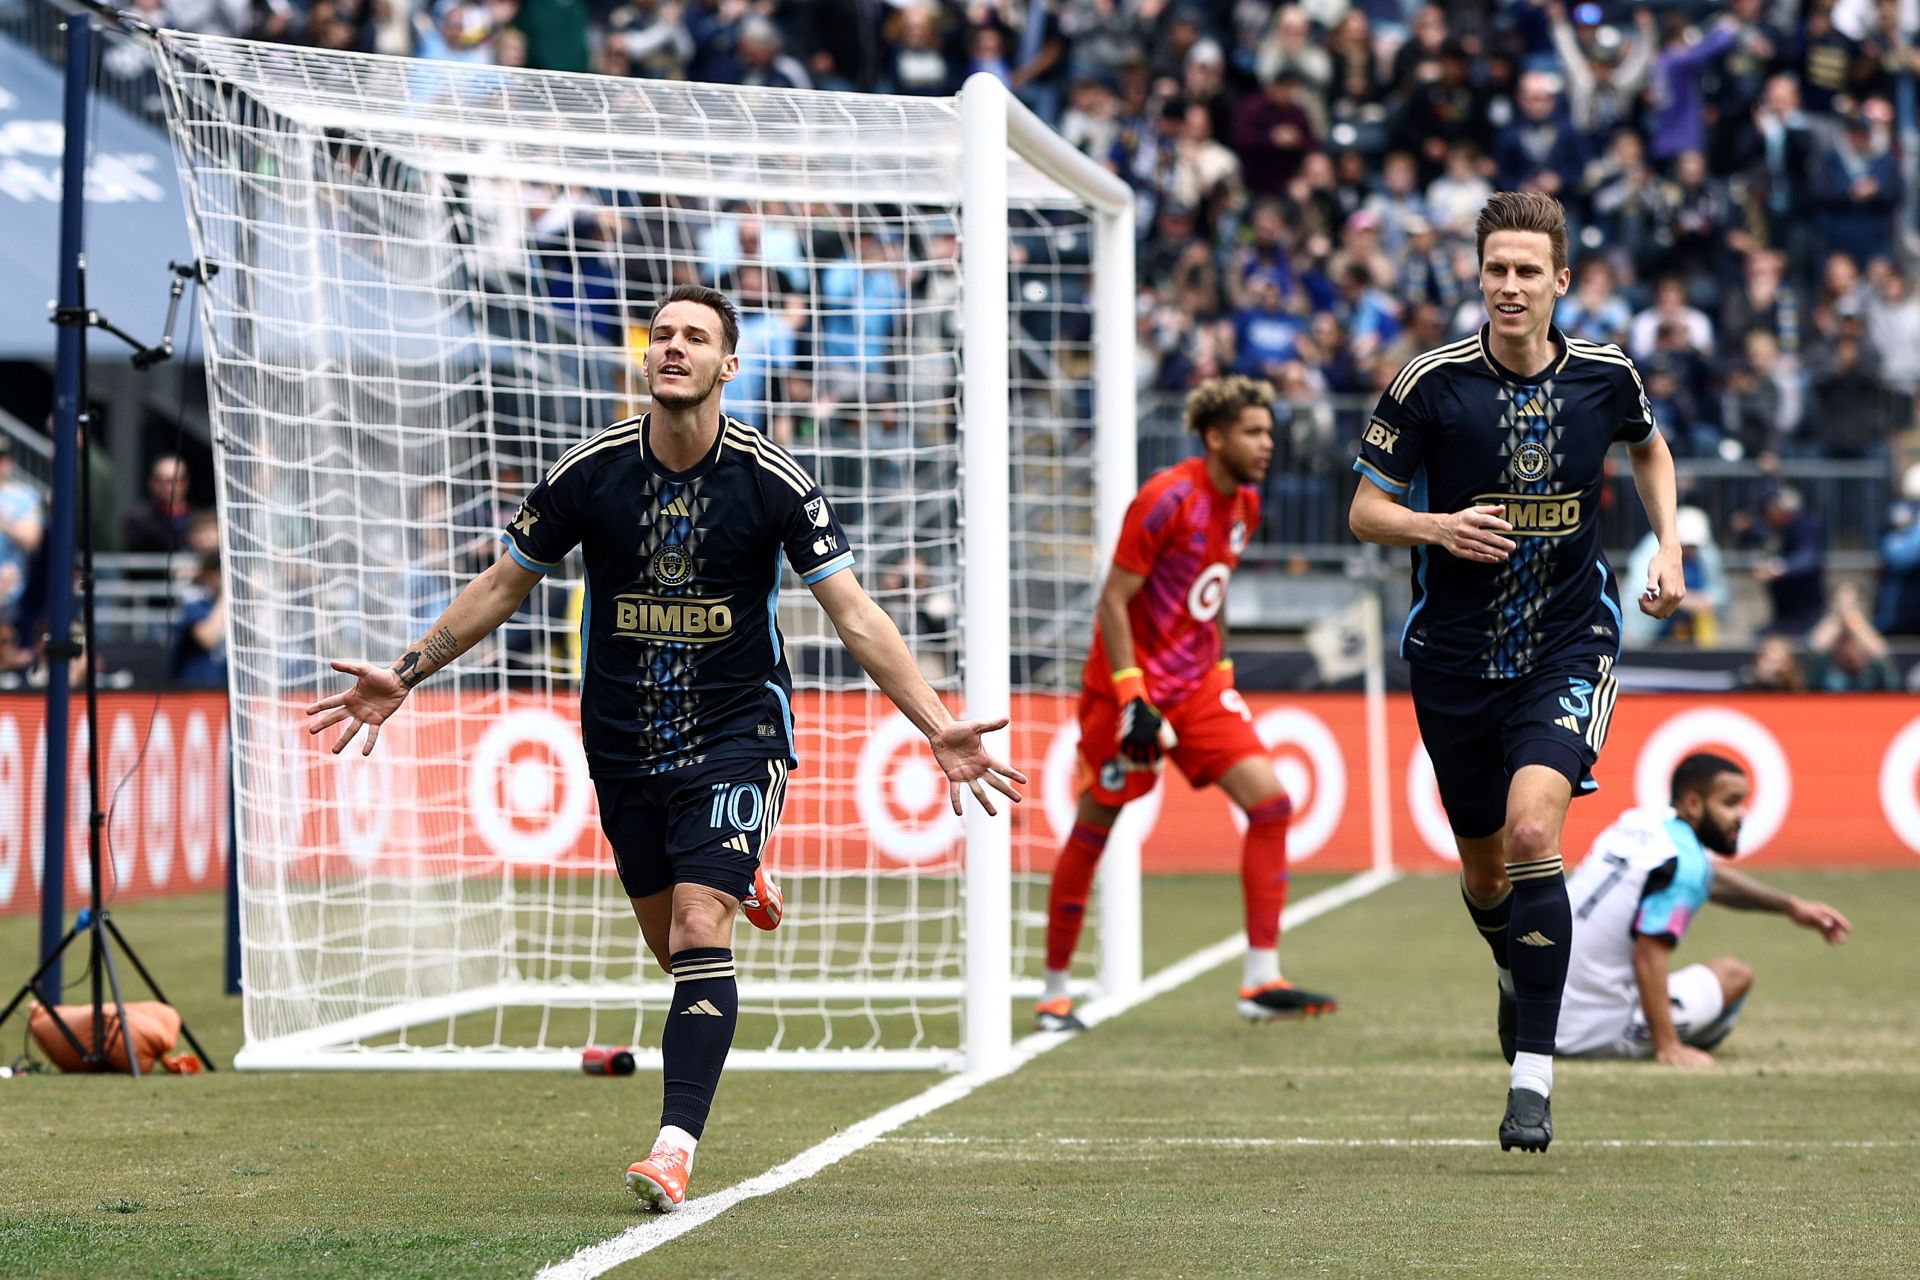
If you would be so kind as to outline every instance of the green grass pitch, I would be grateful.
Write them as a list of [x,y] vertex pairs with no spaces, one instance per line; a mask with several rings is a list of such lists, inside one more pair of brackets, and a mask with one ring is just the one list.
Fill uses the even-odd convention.
[[[1342,1012],[1309,1024],[1249,1028],[1232,1015],[1234,971],[1226,967],[1111,1022],[809,1180],[735,1210],[611,1274],[624,1277],[1209,1276],[1913,1276],[1920,1271],[1920,952],[1920,873],[1772,873],[1774,883],[1833,902],[1854,919],[1855,938],[1835,950],[1779,919],[1708,908],[1681,949],[1682,960],[1730,952],[1754,962],[1759,977],[1745,1017],[1712,1070],[1684,1073],[1643,1064],[1561,1063],[1555,1089],[1556,1144],[1546,1156],[1502,1155],[1493,1140],[1505,1087],[1494,1041],[1492,975],[1447,879],[1408,879],[1296,930],[1283,945],[1290,975],[1341,995]],[[644,1220],[618,1177],[654,1132],[659,1079],[542,1075],[222,1073],[186,1079],[28,1077],[0,1083],[0,1277],[521,1277]],[[929,1087],[934,1076],[739,1074],[725,1080],[692,1190],[705,1194],[759,1173],[870,1113]],[[220,902],[204,897],[128,906],[115,917],[220,1061],[239,1045],[239,1002],[220,995]],[[1147,883],[1149,969],[1224,937],[1237,925],[1236,882],[1195,877]],[[35,920],[0,920],[0,975],[9,996],[31,969]],[[0,1061],[19,1053],[25,1018],[1,1028]],[[1333,881],[1297,876],[1296,901]]]

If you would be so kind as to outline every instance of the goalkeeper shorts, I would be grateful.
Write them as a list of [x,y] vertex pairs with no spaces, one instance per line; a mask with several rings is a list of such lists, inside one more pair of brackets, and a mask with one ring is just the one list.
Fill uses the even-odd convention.
[[764,846],[770,841],[784,805],[788,765],[784,759],[738,758],[706,760],[662,773],[632,778],[595,779],[602,826],[611,846],[624,889],[630,898],[644,898],[683,882],[703,885],[738,899],[749,895]]
[[[1178,739],[1168,756],[1191,785],[1197,788],[1211,785],[1241,760],[1267,754],[1254,730],[1250,711],[1234,687],[1231,670],[1214,669],[1191,696],[1171,708],[1159,708]],[[1159,780],[1159,769],[1134,766],[1119,757],[1118,744],[1122,708],[1106,691],[1083,690],[1079,703],[1079,791],[1090,792],[1099,804],[1118,807],[1151,792]]]

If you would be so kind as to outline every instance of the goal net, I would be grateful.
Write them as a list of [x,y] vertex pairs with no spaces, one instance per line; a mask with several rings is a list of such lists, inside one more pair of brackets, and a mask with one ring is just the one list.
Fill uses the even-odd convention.
[[[302,707],[340,684],[329,659],[392,660],[499,551],[499,533],[530,486],[573,443],[647,408],[638,364],[654,303],[676,283],[717,284],[742,307],[741,375],[726,391],[725,411],[781,443],[820,481],[853,537],[860,575],[954,709],[1014,716],[996,743],[1035,777],[1034,795],[1013,817],[953,819],[924,743],[846,658],[809,594],[790,575],[777,612],[795,679],[799,758],[768,860],[787,892],[779,931],[735,930],[742,1000],[736,1066],[988,1066],[1007,1051],[1015,999],[1038,988],[1047,873],[1072,815],[1072,712],[1103,558],[1133,487],[1132,211],[1125,187],[1046,132],[993,81],[977,78],[954,100],[801,93],[498,69],[274,46],[162,32],[155,52],[198,254],[215,271],[202,295],[226,563],[248,1067],[575,1067],[584,1045],[632,1045],[647,1062],[671,986],[642,942],[598,827],[578,731],[578,560],[549,576],[507,625],[414,695],[369,758],[329,755],[304,733]],[[1122,840],[1110,856],[1081,975],[1090,989],[1117,993],[1138,982],[1138,870]]]

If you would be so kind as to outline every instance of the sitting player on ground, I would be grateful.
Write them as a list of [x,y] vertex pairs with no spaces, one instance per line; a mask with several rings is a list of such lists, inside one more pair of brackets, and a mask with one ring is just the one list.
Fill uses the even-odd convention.
[[1035,1011],[1040,1030],[1082,1030],[1072,1011],[1069,974],[1097,864],[1123,805],[1152,791],[1166,754],[1196,788],[1217,783],[1248,816],[1241,868],[1248,944],[1240,990],[1239,1013],[1255,1022],[1311,1015],[1337,1008],[1334,997],[1296,988],[1281,978],[1277,946],[1288,881],[1286,837],[1292,809],[1236,689],[1226,649],[1225,606],[1227,582],[1259,520],[1259,494],[1272,457],[1272,390],[1264,383],[1238,376],[1207,380],[1187,397],[1186,423],[1203,441],[1206,451],[1150,478],[1128,510],[1098,611],[1079,707],[1081,792],[1075,824],[1053,873],[1049,897],[1045,992]]
[[[1850,921],[1830,906],[1782,894],[1706,855],[1732,859],[1747,810],[1751,785],[1738,763],[1702,752],[1683,759],[1671,778],[1671,809],[1630,809],[1597,837],[1591,852],[1567,881],[1574,912],[1572,947],[1557,1039],[1559,1054],[1595,1057],[1653,1058],[1673,1066],[1711,1066],[1709,1052],[1728,1036],[1754,980],[1751,966],[1729,955],[1671,971],[1671,955],[1703,902],[1777,913],[1837,944],[1850,932]],[[1511,1041],[1502,1045],[1511,1061]]]
[[772,604],[783,556],[827,612],[847,650],[929,742],[959,814],[963,786],[992,814],[988,784],[1016,801],[1025,776],[988,754],[982,736],[1009,722],[955,721],[926,682],[895,627],[856,579],[846,533],[816,483],[784,449],[721,411],[722,388],[739,371],[737,311],[717,290],[685,285],[671,291],[652,317],[644,370],[654,412],[614,425],[563,455],[523,503],[503,535],[507,552],[463,590],[423,639],[390,667],[335,661],[357,684],[309,708],[310,733],[347,721],[336,754],[365,726],[367,753],[413,688],[510,618],[537,582],[580,546],[588,583],[581,710],[583,740],[614,862],[650,950],[675,981],[662,1032],[664,1100],[660,1131],[649,1156],[627,1169],[627,1186],[657,1211],[679,1207],[732,1040],[738,1003],[732,942],[733,916],[742,906],[761,929],[777,926],[780,905],[759,858],[778,821],[794,751],[790,675]]

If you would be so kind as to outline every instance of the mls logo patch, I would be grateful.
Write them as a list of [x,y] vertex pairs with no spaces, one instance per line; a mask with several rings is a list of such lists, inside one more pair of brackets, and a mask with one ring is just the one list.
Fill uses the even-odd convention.
[[829,516],[827,501],[823,496],[809,501],[805,506],[805,511],[813,527],[824,527],[828,524]]
[[692,576],[692,560],[683,548],[677,545],[667,545],[656,551],[651,560],[650,568],[653,577],[661,586],[675,587],[685,584]]
[[1229,544],[1231,553],[1237,556],[1243,552],[1247,542],[1247,524],[1243,521],[1235,521],[1231,528],[1229,535]]
[[1510,461],[1510,469],[1515,478],[1528,482],[1536,482],[1545,477],[1550,467],[1551,457],[1546,447],[1537,441],[1527,441],[1518,446],[1514,451]]

